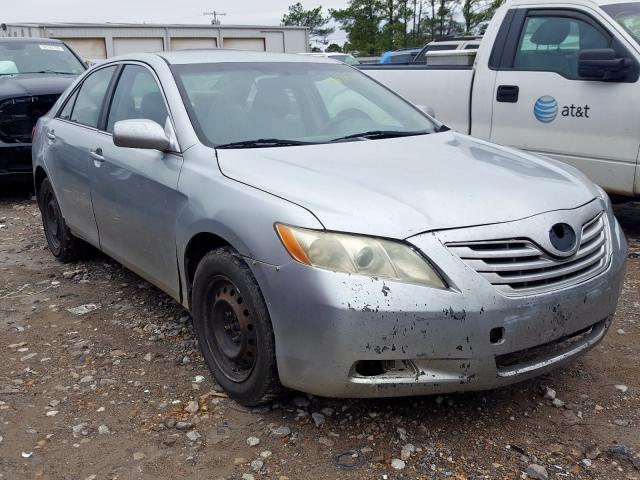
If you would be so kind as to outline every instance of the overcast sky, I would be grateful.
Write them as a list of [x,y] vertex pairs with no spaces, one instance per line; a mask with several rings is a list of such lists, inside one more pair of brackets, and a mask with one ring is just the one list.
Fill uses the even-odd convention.
[[[30,22],[35,23],[58,22],[93,22],[164,23],[208,23],[212,18],[203,16],[204,11],[216,11],[226,13],[221,19],[223,24],[244,24],[279,25],[282,16],[287,10],[289,5],[298,0],[175,0],[171,1],[161,0],[0,0],[0,22],[7,23]],[[340,8],[346,6],[347,0],[323,0],[322,5],[326,8]],[[345,39],[343,32],[338,31],[328,40],[343,43]],[[309,8],[317,6],[320,2],[303,2],[303,6]]]

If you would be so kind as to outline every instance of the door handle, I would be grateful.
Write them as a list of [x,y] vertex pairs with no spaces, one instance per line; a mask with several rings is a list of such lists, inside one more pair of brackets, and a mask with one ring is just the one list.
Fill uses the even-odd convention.
[[519,87],[514,85],[499,85],[497,91],[496,100],[499,102],[511,103],[515,103],[518,101],[519,93]]
[[104,158],[103,153],[101,148],[96,148],[98,149],[92,150],[90,151],[90,155],[93,160],[94,160],[94,163],[98,168],[103,161],[104,163]]
[[46,134],[46,136],[49,140],[54,141],[56,138],[55,132],[52,130],[53,131],[48,131]]

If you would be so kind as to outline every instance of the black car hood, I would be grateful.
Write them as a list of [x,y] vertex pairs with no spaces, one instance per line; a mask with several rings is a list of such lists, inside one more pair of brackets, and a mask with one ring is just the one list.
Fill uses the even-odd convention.
[[0,75],[0,100],[10,98],[39,95],[60,94],[75,80],[76,75],[46,74],[19,74],[17,75]]

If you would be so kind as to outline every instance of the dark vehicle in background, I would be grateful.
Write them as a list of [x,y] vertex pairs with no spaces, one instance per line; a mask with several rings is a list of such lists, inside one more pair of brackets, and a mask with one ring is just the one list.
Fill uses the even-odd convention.
[[69,47],[59,40],[36,38],[0,38],[0,182],[19,180],[29,180],[32,175],[31,150],[31,135],[38,118],[48,112],[59,96],[77,76],[86,70],[85,64]]

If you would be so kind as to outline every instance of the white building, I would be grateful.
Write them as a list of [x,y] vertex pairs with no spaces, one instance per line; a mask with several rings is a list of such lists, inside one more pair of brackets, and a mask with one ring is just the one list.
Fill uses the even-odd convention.
[[227,48],[258,51],[296,53],[308,51],[309,40],[308,29],[304,27],[275,26],[201,25],[174,24],[170,25],[109,23],[102,24],[66,23],[26,23],[22,24],[0,24],[0,37],[31,37],[54,38],[63,40],[85,60],[105,59],[120,54],[201,48]]

